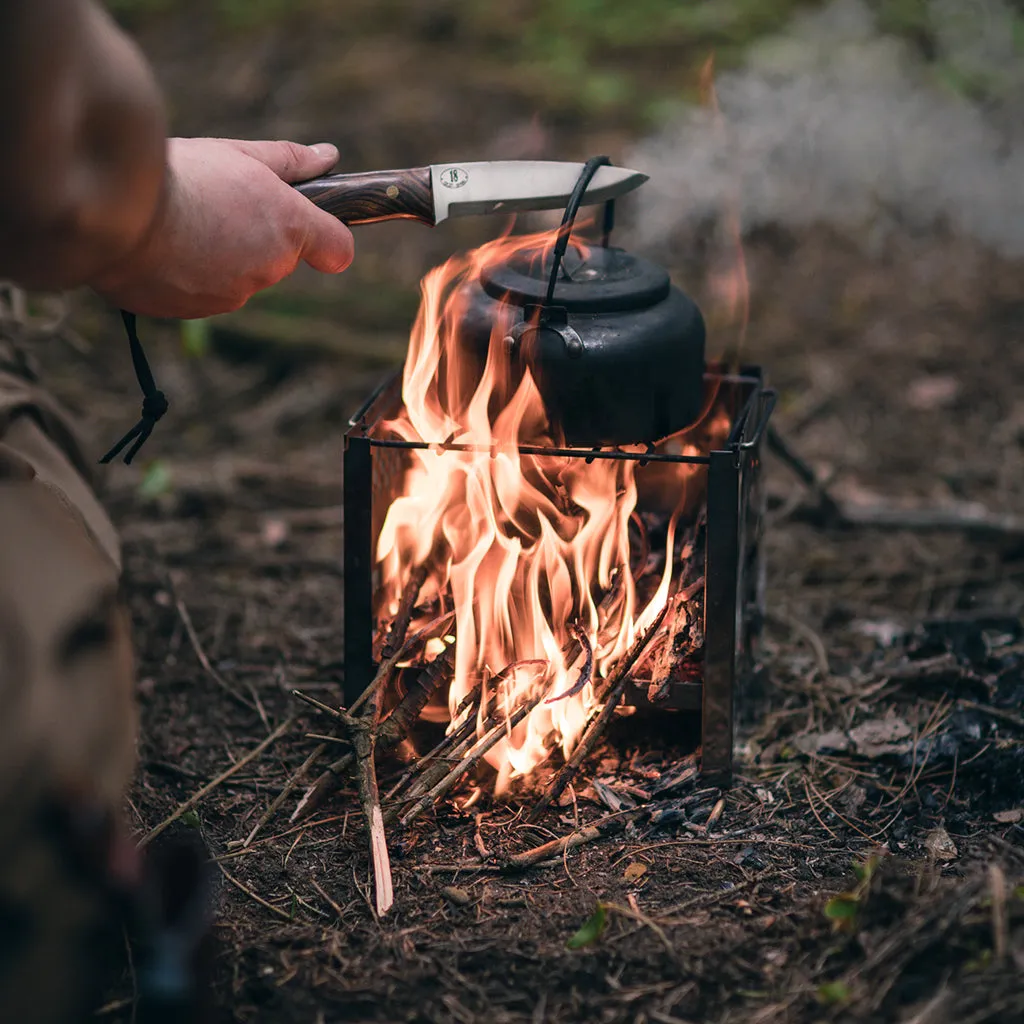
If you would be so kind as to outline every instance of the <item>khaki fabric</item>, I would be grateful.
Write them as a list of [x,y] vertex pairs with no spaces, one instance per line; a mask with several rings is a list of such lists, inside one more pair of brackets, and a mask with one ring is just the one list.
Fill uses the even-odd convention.
[[121,800],[134,768],[136,727],[129,621],[118,599],[120,556],[115,530],[92,490],[82,446],[70,418],[34,382],[4,368],[0,338],[0,1021],[52,1023],[83,1020],[111,922],[111,903],[96,878],[74,869],[74,858],[45,826],[39,809],[52,804],[120,817]]

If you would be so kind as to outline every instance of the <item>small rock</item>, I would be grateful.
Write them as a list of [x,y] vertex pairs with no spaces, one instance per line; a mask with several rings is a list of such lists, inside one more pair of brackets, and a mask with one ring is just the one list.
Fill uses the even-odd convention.
[[936,860],[947,862],[957,859],[959,855],[958,849],[945,828],[940,826],[927,833],[924,846]]
[[467,906],[472,900],[470,893],[464,888],[453,886],[448,886],[441,889],[442,895],[452,903],[459,906]]
[[907,404],[912,408],[919,411],[927,411],[947,407],[953,403],[959,395],[961,388],[959,380],[955,377],[947,375],[927,375],[916,378],[909,383],[907,390]]
[[272,517],[264,518],[261,526],[261,540],[267,547],[276,548],[281,547],[288,538],[290,531],[288,523],[281,519]]

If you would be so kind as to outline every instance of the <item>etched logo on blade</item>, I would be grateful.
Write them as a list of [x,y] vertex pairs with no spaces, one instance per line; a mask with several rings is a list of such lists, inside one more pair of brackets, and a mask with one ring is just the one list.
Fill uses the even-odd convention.
[[441,171],[439,178],[442,185],[451,189],[455,189],[463,187],[468,181],[469,175],[464,169],[457,167],[448,167]]

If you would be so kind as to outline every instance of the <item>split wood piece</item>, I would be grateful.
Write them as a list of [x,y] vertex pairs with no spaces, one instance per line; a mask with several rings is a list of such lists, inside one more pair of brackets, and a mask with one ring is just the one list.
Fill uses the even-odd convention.
[[[687,599],[684,592],[678,592],[669,598],[670,614],[667,615],[668,625],[664,641],[656,647],[652,660],[651,679],[649,685],[649,693],[658,694],[669,684],[676,659],[675,654],[676,639],[689,625],[689,613],[686,609]],[[686,618],[682,627],[677,630],[677,622],[680,611],[684,611]]]
[[382,657],[385,661],[395,655],[403,646],[411,620],[412,614],[421,590],[427,578],[428,570],[426,565],[415,567],[403,591],[398,610],[382,650]]
[[582,763],[592,750],[614,713],[629,680],[630,672],[663,622],[669,606],[667,601],[649,629],[636,640],[617,666],[615,672],[604,688],[603,705],[600,713],[594,718],[577,745],[569,759],[555,778],[548,790],[533,808],[527,820],[531,822],[535,821],[551,803],[556,801],[575,777]]
[[450,682],[455,666],[455,645],[451,644],[421,671],[395,707],[376,731],[376,741],[382,750],[394,749],[405,737],[418,720],[424,708],[435,692],[444,684]]
[[370,856],[374,878],[376,914],[383,917],[393,905],[393,888],[390,864],[374,759],[374,714],[359,718],[344,713],[344,722],[353,745],[362,807],[368,833]]
[[501,721],[487,732],[470,748],[465,757],[432,788],[409,810],[400,818],[402,825],[406,826],[426,809],[432,806],[454,786],[456,782],[475,767],[484,756],[488,752],[517,726],[536,708],[543,698],[542,694],[519,706],[507,721]]
[[[377,731],[375,741],[381,751],[390,751],[401,743],[435,690],[445,681],[449,679],[454,666],[455,649],[453,644],[425,668],[410,689]],[[306,791],[290,818],[290,823],[315,812],[336,789],[355,758],[353,751],[342,755],[329,765]],[[343,714],[295,690],[293,695],[343,722]]]

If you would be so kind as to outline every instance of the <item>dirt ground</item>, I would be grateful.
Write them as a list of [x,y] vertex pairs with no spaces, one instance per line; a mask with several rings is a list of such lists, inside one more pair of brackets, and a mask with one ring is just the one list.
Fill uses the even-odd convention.
[[[299,281],[282,299],[316,306],[312,342],[288,345],[220,326],[203,358],[185,358],[172,326],[143,325],[157,379],[172,403],[144,453],[159,464],[113,470],[106,494],[122,532],[139,656],[140,768],[128,807],[141,836],[295,714],[279,741],[196,804],[197,822],[223,869],[216,928],[215,1018],[226,1022],[437,1021],[551,1022],[1014,1021],[1024,1015],[1024,525],[1024,369],[1022,271],[960,238],[899,232],[871,251],[828,230],[763,232],[747,242],[753,304],[745,358],[762,364],[782,395],[775,426],[839,497],[933,508],[973,501],[1007,517],[998,530],[851,529],[823,522],[815,495],[769,456],[768,619],[740,748],[739,778],[711,823],[716,794],[702,794],[675,817],[638,816],[623,830],[524,873],[501,871],[501,858],[607,816],[607,808],[582,798],[527,826],[519,799],[446,807],[393,837],[395,909],[382,921],[371,912],[366,845],[353,786],[345,787],[310,821],[289,825],[294,795],[247,849],[237,846],[314,746],[326,723],[289,697],[294,687],[337,702],[341,663],[341,461],[344,420],[400,356],[417,275],[480,227],[434,235],[390,226],[359,233],[362,265],[347,282]],[[91,351],[52,340],[39,353],[57,390],[90,419],[100,449],[134,422],[139,399],[116,318],[84,301],[74,321]],[[656,731],[622,730],[591,766],[641,785],[687,752],[673,721]],[[98,1019],[131,1020],[131,977],[126,972]],[[565,945],[601,903],[607,907],[604,934],[578,951]],[[559,136],[560,148],[612,149],[618,130]],[[255,113],[219,103],[217,131],[243,130]],[[382,166],[410,154],[382,133],[366,159]],[[702,300],[710,291],[695,259],[677,277]],[[151,41],[168,79],[177,75],[173,40]],[[511,122],[527,110],[521,98],[492,86]],[[461,138],[483,148],[480,121],[468,117]],[[378,123],[364,105],[356,124]],[[306,116],[329,132],[322,110]]]

